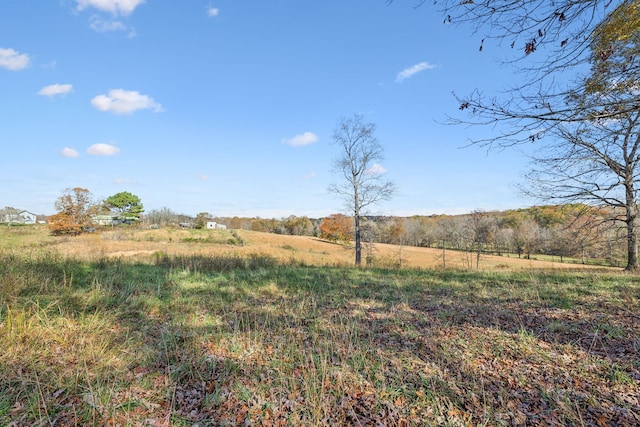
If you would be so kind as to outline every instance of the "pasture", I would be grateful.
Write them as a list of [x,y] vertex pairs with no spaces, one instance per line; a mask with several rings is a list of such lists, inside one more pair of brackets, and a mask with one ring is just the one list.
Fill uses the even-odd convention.
[[372,268],[352,269],[352,252],[341,246],[306,237],[280,236],[232,230],[113,230],[70,238],[53,238],[42,228],[2,227],[0,237],[0,425],[220,426],[224,425],[303,426],[328,425],[462,426],[481,425],[639,425],[640,417],[640,278],[620,271],[502,257],[482,257],[480,271],[471,268],[466,253],[446,252],[445,267],[439,250],[377,245]]

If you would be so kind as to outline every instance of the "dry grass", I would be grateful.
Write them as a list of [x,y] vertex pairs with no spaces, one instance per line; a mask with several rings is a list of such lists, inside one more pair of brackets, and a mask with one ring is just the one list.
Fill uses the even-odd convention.
[[[61,254],[86,259],[122,257],[142,260],[151,258],[158,253],[174,256],[179,255],[209,255],[233,254],[244,256],[252,254],[269,256],[285,262],[296,262],[312,266],[353,266],[353,250],[349,247],[306,236],[290,236],[240,230],[191,230],[175,229],[139,230],[124,228],[56,240],[46,235],[46,228],[32,230],[29,242],[34,243],[38,237],[50,244]],[[380,244],[374,244],[374,266],[390,268],[424,268],[471,269],[475,267],[475,253],[446,250],[443,258],[443,251],[438,249]],[[490,271],[507,271],[551,269],[594,269],[603,268],[577,264],[521,259],[513,257],[482,255],[479,270]]]
[[[0,253],[0,425],[214,426],[223,425],[303,426],[332,425],[450,426],[603,425],[630,426],[640,424],[640,317],[640,281],[634,276],[601,270],[564,271],[497,267],[491,271],[438,270],[334,267],[352,262],[349,250],[313,239],[227,231],[153,230],[133,232],[121,229],[42,245],[31,235],[14,241]],[[382,245],[377,255],[385,263],[385,249]],[[417,250],[419,260],[429,251]],[[412,252],[401,254],[408,263]]]

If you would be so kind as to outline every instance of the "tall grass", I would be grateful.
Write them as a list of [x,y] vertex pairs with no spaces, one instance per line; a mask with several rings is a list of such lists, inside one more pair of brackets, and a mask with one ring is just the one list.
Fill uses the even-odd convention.
[[484,425],[521,425],[534,424],[587,425],[601,423],[633,424],[640,415],[637,397],[640,375],[639,279],[629,275],[541,272],[498,273],[321,267],[279,262],[269,256],[205,255],[169,255],[157,252],[147,262],[100,257],[91,260],[63,257],[52,252],[31,250],[0,253],[0,425]]

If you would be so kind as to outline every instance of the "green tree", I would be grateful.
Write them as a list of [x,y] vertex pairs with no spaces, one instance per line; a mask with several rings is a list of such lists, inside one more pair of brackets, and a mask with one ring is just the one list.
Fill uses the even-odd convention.
[[136,221],[140,219],[140,215],[145,211],[139,197],[129,192],[120,192],[107,198],[105,202],[108,208],[117,215],[122,221]]
[[354,221],[355,247],[355,265],[360,266],[362,245],[361,236],[361,219],[367,209],[379,202],[391,198],[395,191],[395,186],[392,182],[383,180],[383,171],[377,162],[383,159],[383,148],[375,136],[375,123],[364,123],[361,115],[354,115],[353,117],[340,119],[333,135],[334,143],[339,147],[340,153],[333,163],[334,171],[341,177],[341,182],[330,186],[329,191],[343,198],[353,215]]
[[196,229],[200,229],[204,228],[211,217],[211,215],[207,212],[202,212],[197,214],[195,221],[195,227]]
[[282,220],[282,226],[286,232],[286,234],[293,235],[310,235],[313,231],[313,225],[310,220],[307,216],[298,217],[294,215],[290,215],[290,216]]

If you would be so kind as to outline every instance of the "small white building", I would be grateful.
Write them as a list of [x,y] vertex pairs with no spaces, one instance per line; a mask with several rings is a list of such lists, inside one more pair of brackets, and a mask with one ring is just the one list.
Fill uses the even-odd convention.
[[36,214],[34,214],[25,210],[22,211],[17,214],[22,219],[22,223],[27,224],[36,224]]
[[114,226],[120,224],[120,220],[117,216],[106,214],[102,214],[104,215],[95,215],[92,217],[92,221],[97,225],[104,226]]
[[206,228],[209,229],[226,229],[227,227],[226,225],[217,223],[218,222],[212,221],[208,221],[206,224]]
[[0,210],[0,222],[10,224],[36,224],[36,215],[28,211],[24,210],[18,210],[14,208],[8,208]]

